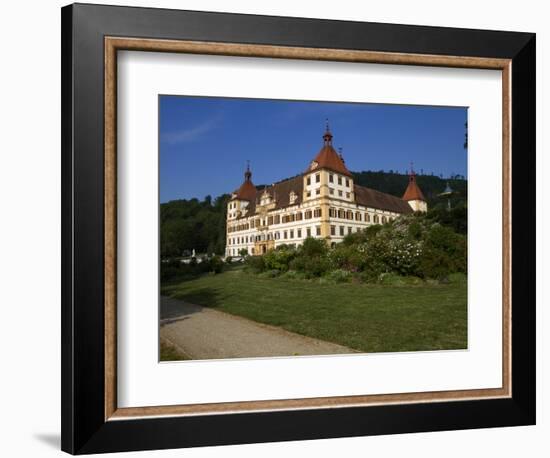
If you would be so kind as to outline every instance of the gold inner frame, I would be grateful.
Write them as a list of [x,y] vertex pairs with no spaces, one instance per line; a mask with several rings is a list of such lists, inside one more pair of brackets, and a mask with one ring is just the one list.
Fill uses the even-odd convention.
[[[511,397],[511,202],[511,59],[410,54],[366,51],[223,43],[112,37],[105,37],[104,124],[104,203],[105,225],[104,239],[105,245],[104,285],[105,293],[105,386],[104,408],[106,421],[147,417],[215,414],[260,411],[287,410],[448,401],[471,400]],[[363,395],[275,400],[117,408],[117,316],[116,312],[117,180],[116,132],[117,94],[117,50],[124,50],[252,57],[278,58],[307,60],[471,68],[500,70],[502,74],[502,116],[503,244],[502,249],[503,261],[502,270],[503,278],[502,301],[503,322],[502,331],[502,373],[503,386],[499,388],[370,395]]]

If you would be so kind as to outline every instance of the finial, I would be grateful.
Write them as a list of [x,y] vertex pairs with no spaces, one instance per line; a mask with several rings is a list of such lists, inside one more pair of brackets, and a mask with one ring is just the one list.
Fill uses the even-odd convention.
[[252,173],[251,174],[250,167],[250,162],[251,161],[247,160],[247,165],[245,173],[245,179],[246,181],[250,181]]
[[409,175],[410,181],[415,181],[415,178],[414,165],[412,161],[410,163],[410,170]]
[[345,163],[343,155],[343,148],[341,147],[338,148],[339,152],[339,156],[342,162]]
[[330,131],[328,118],[326,118],[326,129],[325,133],[323,137],[325,146],[328,146],[332,144],[332,137],[333,137]]

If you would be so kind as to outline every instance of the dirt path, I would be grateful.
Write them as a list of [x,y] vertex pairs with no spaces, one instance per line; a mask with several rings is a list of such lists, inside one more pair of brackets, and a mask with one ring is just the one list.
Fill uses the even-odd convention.
[[161,296],[161,337],[167,340],[185,355],[191,359],[211,359],[253,357],[291,356],[354,353],[355,351],[346,347],[292,333],[279,328],[259,323],[212,309]]

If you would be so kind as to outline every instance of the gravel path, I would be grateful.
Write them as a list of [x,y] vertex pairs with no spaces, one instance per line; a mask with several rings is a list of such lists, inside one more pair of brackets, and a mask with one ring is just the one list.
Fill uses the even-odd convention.
[[192,304],[176,299],[161,296],[161,337],[167,340],[185,355],[191,359],[210,359],[310,355],[354,353],[350,348],[289,332],[280,328],[259,323],[212,309]]

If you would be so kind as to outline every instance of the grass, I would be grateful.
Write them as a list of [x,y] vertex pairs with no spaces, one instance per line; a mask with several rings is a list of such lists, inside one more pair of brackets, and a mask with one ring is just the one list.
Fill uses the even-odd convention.
[[214,275],[206,275],[196,279],[164,286],[163,294],[213,308],[259,322],[281,327],[289,331],[344,345],[363,352],[386,352],[452,349],[463,349],[467,347],[467,283],[439,285],[402,286],[376,285],[356,283],[336,284],[280,278],[266,278],[237,269]]
[[173,361],[186,360],[190,358],[188,358],[180,352],[171,344],[163,339],[161,339],[160,346],[160,361]]

